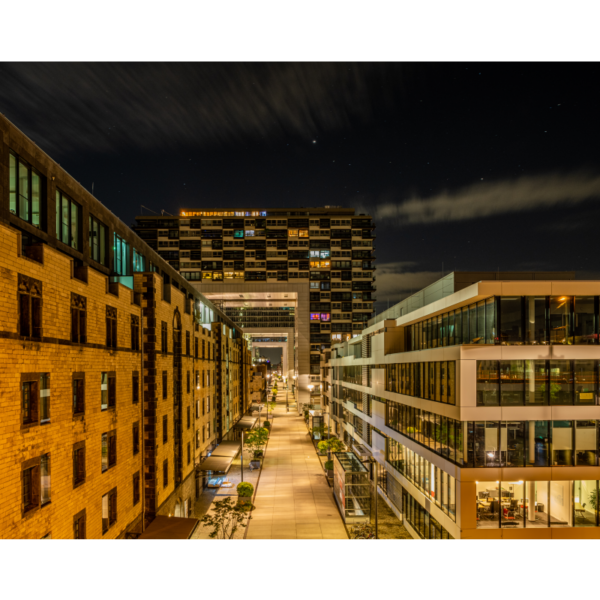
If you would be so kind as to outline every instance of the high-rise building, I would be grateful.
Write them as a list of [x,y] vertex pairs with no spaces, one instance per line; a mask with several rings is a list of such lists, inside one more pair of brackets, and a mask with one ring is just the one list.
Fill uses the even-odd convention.
[[[228,317],[248,334],[261,339],[262,343],[281,346],[284,350],[283,371],[290,378],[297,377],[297,384],[304,393],[312,383],[315,392],[319,391],[321,353],[335,343],[347,340],[360,333],[373,312],[374,292],[374,225],[369,215],[356,215],[353,209],[326,206],[321,208],[233,209],[182,210],[178,217],[139,215],[134,230],[184,277],[208,298],[220,306]],[[284,337],[284,341],[272,341]]]
[[0,353],[0,478],[1,485],[0,538],[116,538],[138,532],[158,515],[188,516],[204,481],[200,462],[222,440],[236,438],[238,424],[249,405],[250,350],[239,328],[162,258],[10,122],[0,114],[0,266],[1,276]]
[[[453,273],[371,320],[360,336],[332,348],[324,368],[324,393],[333,429],[360,456],[374,457],[379,493],[415,538],[533,539],[600,538],[600,384],[600,281],[574,281],[573,273],[491,273]],[[344,498],[349,510],[360,509],[360,499]]]

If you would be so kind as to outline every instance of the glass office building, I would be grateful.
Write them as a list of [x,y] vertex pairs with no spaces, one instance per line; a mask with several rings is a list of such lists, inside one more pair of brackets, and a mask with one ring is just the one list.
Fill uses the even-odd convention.
[[333,430],[350,445],[359,444],[369,449],[379,465],[378,485],[380,493],[415,538],[448,539],[541,539],[600,538],[600,346],[600,281],[574,281],[571,273],[496,274],[477,280],[479,274],[452,274],[455,282],[467,282],[442,292],[416,295],[371,321],[359,337],[333,347],[323,368],[324,404],[330,412]]

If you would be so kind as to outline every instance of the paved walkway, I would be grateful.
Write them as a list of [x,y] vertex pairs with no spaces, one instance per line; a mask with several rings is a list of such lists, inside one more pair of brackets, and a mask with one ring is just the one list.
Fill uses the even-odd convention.
[[310,440],[303,418],[292,408],[288,414],[285,407],[285,393],[275,409],[275,416],[255,499],[255,507],[247,529],[247,539],[347,539],[347,534],[332,493],[314,448]]

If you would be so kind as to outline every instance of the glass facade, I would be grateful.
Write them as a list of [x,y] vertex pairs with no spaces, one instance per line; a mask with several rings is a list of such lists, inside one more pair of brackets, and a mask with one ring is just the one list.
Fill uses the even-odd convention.
[[402,503],[404,511],[404,517],[416,533],[423,539],[454,539],[444,527],[433,517],[425,509],[418,501],[403,488],[402,493]]
[[407,326],[407,347],[409,351],[463,344],[540,345],[568,345],[573,344],[586,345],[599,343],[599,296],[545,296],[540,297],[526,296],[503,296],[490,298],[411,325]]
[[456,517],[456,483],[455,478],[431,463],[423,457],[388,436],[386,440],[386,460],[401,474],[420,490],[430,500],[434,503],[455,521]]
[[90,257],[101,265],[108,266],[108,254],[107,250],[108,242],[108,230],[106,226],[101,223],[94,217],[90,214],[89,219],[89,245]]
[[386,371],[386,391],[398,393],[411,396],[454,405],[456,401],[456,366],[455,361],[408,363],[383,365]]
[[477,361],[477,406],[568,405],[597,405],[599,401],[598,377],[599,361],[591,360],[518,360],[514,361]]
[[116,274],[124,276],[130,275],[130,248],[127,242],[115,233],[114,234],[113,250],[114,254],[113,261],[114,262],[113,269]]
[[81,207],[76,203],[63,194],[60,190],[56,190],[56,238],[75,249],[80,249],[81,245],[80,239],[81,235]]
[[477,528],[536,528],[559,527],[594,527],[599,525],[598,494],[598,481],[516,481],[476,482]]
[[42,209],[43,187],[45,179],[41,176],[25,162],[13,152],[9,152],[9,209],[11,213],[38,228],[42,228]]
[[386,425],[392,429],[428,448],[447,459],[462,467],[593,466],[598,466],[599,420],[557,421],[459,421],[426,411],[387,400],[386,413]]

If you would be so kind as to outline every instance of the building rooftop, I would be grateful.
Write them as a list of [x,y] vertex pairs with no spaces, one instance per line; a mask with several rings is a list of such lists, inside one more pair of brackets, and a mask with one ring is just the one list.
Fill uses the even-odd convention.
[[469,286],[480,281],[528,281],[535,280],[539,281],[558,280],[576,280],[575,272],[569,271],[525,271],[514,271],[462,272],[456,271],[447,275],[377,315],[368,321],[368,327],[388,319],[396,319],[448,296]]

